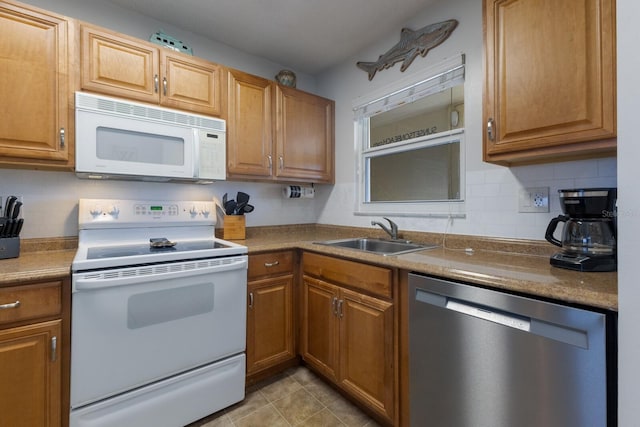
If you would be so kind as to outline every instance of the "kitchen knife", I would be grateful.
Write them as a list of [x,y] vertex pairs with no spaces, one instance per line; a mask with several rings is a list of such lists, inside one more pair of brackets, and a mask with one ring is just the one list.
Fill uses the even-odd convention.
[[17,196],[11,196],[7,197],[4,213],[4,217],[9,218],[11,218],[12,212],[14,205],[17,200]]
[[22,202],[18,201],[13,204],[11,215],[11,219],[15,219],[14,220],[19,216],[22,204]]
[[17,221],[17,225],[13,233],[14,234],[13,237],[19,237],[21,230],[23,226],[24,220],[25,219],[21,218]]

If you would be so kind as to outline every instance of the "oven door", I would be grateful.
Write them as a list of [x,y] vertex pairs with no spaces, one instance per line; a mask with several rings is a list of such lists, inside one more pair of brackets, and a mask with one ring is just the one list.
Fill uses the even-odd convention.
[[72,315],[71,407],[75,408],[244,352],[246,328],[246,255],[221,258],[73,273]]

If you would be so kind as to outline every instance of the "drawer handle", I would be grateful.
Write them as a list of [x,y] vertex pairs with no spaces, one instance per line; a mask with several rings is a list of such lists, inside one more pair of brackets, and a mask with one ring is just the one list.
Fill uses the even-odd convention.
[[0,310],[5,309],[19,308],[21,304],[19,300],[12,303],[9,303],[0,305]]
[[249,308],[253,308],[254,304],[254,296],[252,291],[250,294],[249,292]]
[[273,262],[266,262],[264,263],[265,267],[273,267],[279,265],[279,261],[275,261]]
[[337,316],[338,315],[338,311],[337,306],[338,301],[337,297],[333,297],[332,302],[332,311],[335,316]]

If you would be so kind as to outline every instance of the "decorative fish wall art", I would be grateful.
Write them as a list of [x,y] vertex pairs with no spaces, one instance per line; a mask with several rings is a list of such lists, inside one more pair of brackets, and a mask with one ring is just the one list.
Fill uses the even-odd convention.
[[428,51],[444,42],[451,34],[458,24],[458,20],[448,20],[426,26],[418,30],[412,30],[404,27],[401,31],[401,38],[399,42],[389,50],[378,58],[377,62],[366,62],[358,61],[356,66],[368,73],[368,79],[372,80],[377,71],[390,68],[397,62],[403,61],[400,71],[404,72],[418,55],[425,57]]

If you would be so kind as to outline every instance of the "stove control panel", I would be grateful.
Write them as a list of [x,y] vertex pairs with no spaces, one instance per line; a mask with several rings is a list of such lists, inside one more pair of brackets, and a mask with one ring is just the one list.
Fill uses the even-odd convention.
[[94,228],[141,227],[154,224],[173,225],[215,225],[215,207],[213,201],[145,201],[101,199],[79,199],[79,225],[80,229]]

